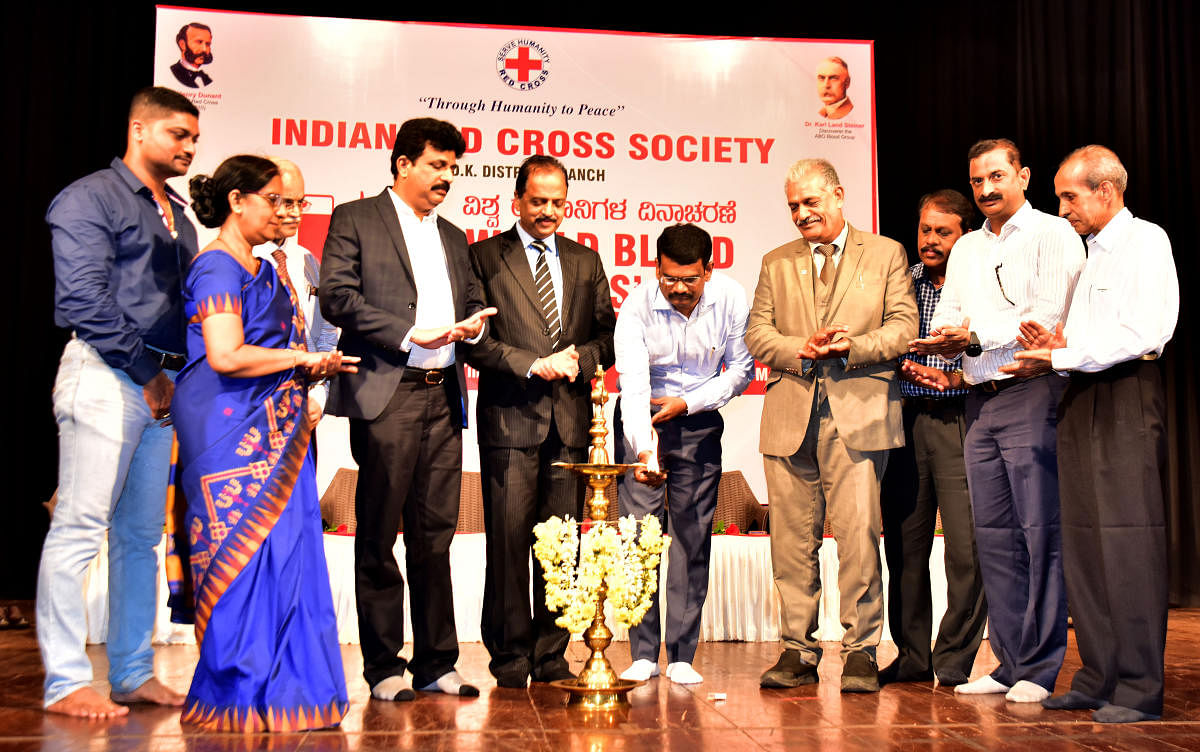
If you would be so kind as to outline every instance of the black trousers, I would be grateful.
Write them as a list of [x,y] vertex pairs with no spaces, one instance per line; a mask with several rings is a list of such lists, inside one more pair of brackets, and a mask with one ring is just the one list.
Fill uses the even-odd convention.
[[[486,541],[486,571],[481,623],[481,638],[491,657],[489,668],[493,674],[532,674],[535,680],[568,666],[564,655],[570,634],[553,623],[558,616],[546,608],[543,569],[531,553],[534,525],[553,516],[569,515],[580,520],[584,486],[580,476],[551,466],[554,461],[585,462],[586,448],[564,446],[551,420],[548,437],[541,445],[530,447],[479,446]],[[530,565],[532,559],[532,605],[530,601]]]
[[402,520],[413,627],[413,655],[406,667],[412,672],[415,686],[425,686],[454,668],[459,652],[454,616],[449,550],[457,524],[461,478],[461,410],[457,382],[452,378],[432,387],[418,382],[402,381],[384,411],[374,420],[350,419],[351,453],[360,467],[355,501],[357,526],[355,542],[356,599],[365,680],[373,687],[387,677],[404,673],[406,661],[397,655],[404,645],[404,579],[392,552]]
[[1165,401],[1157,362],[1134,360],[1095,374],[1073,373],[1062,403],[1058,428],[1058,459],[1066,588],[1083,667],[1073,677],[1071,689],[1103,701],[1157,715],[1162,713],[1167,604],[1167,570],[1164,499],[1165,436],[1164,423]]
[[[986,626],[987,611],[975,542],[974,527],[962,448],[966,430],[963,397],[935,398],[905,398],[903,410],[906,445],[892,450],[881,486],[881,505],[885,550],[889,573],[888,604],[891,633],[899,651],[899,677],[906,678],[934,672],[937,676],[967,681]],[[947,604],[932,651],[932,598],[929,564],[939,507],[942,515]]]
[[[721,473],[721,443],[723,420],[717,411],[707,411],[683,416],[658,424],[660,465],[669,474],[663,486],[652,488],[633,480],[632,471],[619,478],[619,511],[621,516],[632,515],[639,519],[653,513],[672,540],[669,555],[667,578],[666,651],[668,663],[693,661],[697,647],[702,610],[708,591],[712,525]],[[628,631],[633,660],[645,659],[657,662],[661,635],[659,598],[655,597],[643,620]],[[615,442],[617,463],[637,462],[630,445],[625,442],[619,402],[615,417]]]

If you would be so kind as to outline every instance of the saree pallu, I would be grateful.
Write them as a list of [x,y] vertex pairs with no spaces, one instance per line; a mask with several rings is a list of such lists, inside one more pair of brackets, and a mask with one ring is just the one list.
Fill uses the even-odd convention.
[[265,263],[253,277],[227,254],[212,250],[197,257],[184,288],[189,317],[189,364],[180,375],[172,407],[177,433],[177,456],[168,512],[168,576],[174,621],[194,620],[200,656],[181,720],[218,731],[293,731],[338,725],[348,706],[327,570],[306,407],[307,387],[301,374],[290,371],[247,379],[216,375],[206,362],[201,329],[203,318],[214,313],[241,313],[246,343],[285,348],[297,341],[290,300],[271,267]]

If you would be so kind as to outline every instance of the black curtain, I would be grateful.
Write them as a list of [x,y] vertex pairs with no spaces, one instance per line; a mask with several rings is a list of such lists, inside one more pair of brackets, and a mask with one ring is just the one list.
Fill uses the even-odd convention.
[[[1163,363],[1169,406],[1169,525],[1172,603],[1200,606],[1200,531],[1195,477],[1200,466],[1200,414],[1190,375],[1197,362],[1197,307],[1190,297],[1200,271],[1188,237],[1200,207],[1189,181],[1200,172],[1197,108],[1196,12],[1190,0],[1018,0],[1014,3],[935,2],[893,4],[832,17],[824,10],[795,5],[782,10],[743,6],[705,11],[695,4],[611,2],[591,5],[532,6],[472,3],[399,9],[386,17],[374,3],[342,2],[335,10],[339,16],[714,35],[874,39],[879,160],[881,232],[913,247],[916,199],[929,190],[951,186],[966,192],[966,150],[979,138],[1006,136],[1016,141],[1033,173],[1028,199],[1039,209],[1055,211],[1052,179],[1058,163],[1071,149],[1090,142],[1111,146],[1131,173],[1127,202],[1134,214],[1164,226],[1173,241],[1183,300],[1179,325]],[[46,514],[40,505],[54,489],[57,448],[50,396],[57,362],[66,334],[53,326],[49,238],[42,218],[51,197],[69,182],[100,167],[123,151],[126,107],[132,92],[151,81],[155,10],[151,2],[65,7],[44,2],[27,8],[0,31],[5,110],[0,126],[11,170],[6,177],[9,266],[17,271],[4,303],[10,334],[8,385],[11,429],[5,455],[8,484],[0,597],[32,597]],[[310,3],[285,6],[204,2],[203,7],[330,16],[329,5]],[[754,101],[730,103],[753,108]]]

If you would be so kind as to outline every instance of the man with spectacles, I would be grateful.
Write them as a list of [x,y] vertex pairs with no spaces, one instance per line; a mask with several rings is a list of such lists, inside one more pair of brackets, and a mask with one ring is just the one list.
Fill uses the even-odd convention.
[[1031,171],[1021,164],[1018,148],[1006,138],[980,141],[969,150],[969,176],[975,202],[986,218],[982,229],[961,238],[948,264],[946,281],[927,336],[910,343],[913,352],[954,358],[963,353],[963,374],[931,373],[926,384],[942,389],[966,383],[972,387],[966,401],[967,430],[964,451],[981,568],[989,611],[989,642],[1001,665],[994,672],[954,688],[961,694],[1003,693],[1010,702],[1042,702],[1053,688],[1066,650],[1066,601],[1063,583],[1055,429],[1057,408],[1066,383],[1045,364],[1030,360],[1014,364],[1022,321],[1033,320],[1052,330],[1064,318],[1084,260],[1082,245],[1066,220],[1034,210],[1024,197]]
[[[648,466],[619,479],[620,515],[657,515],[672,539],[667,578],[666,676],[677,684],[696,684],[703,679],[691,666],[697,647],[701,612],[707,594],[711,530],[722,466],[721,449],[723,422],[717,410],[742,392],[752,380],[754,361],[744,342],[748,308],[745,293],[736,281],[712,269],[712,239],[706,231],[690,223],[666,227],[657,240],[656,280],[641,283],[624,302],[614,336],[621,395],[616,414],[615,448],[618,462],[642,462]],[[641,681],[657,675],[660,632],[659,598],[655,598],[641,623],[629,630],[633,663],[620,678]]]
[[815,682],[822,648],[816,637],[820,588],[819,554],[826,518],[836,538],[839,563],[840,620],[843,625],[841,691],[870,692],[879,691],[876,651],[883,625],[879,487],[889,450],[904,443],[901,407],[895,362],[918,331],[918,316],[904,248],[895,241],[855,229],[842,216],[845,192],[832,165],[824,159],[802,159],[790,167],[784,184],[792,220],[802,236],[764,256],[745,338],[750,351],[771,369],[762,411],[760,442],[771,509],[772,561],[781,603],[783,654],[759,680],[763,688],[787,688]]
[[[318,296],[320,273],[320,266],[315,256],[297,242],[288,243],[299,231],[302,215],[310,204],[305,198],[305,186],[302,174],[297,165],[289,160],[278,158],[271,159],[279,167],[283,193],[276,197],[271,197],[284,212],[279,228],[278,238],[253,248],[253,255],[272,265],[289,287],[304,331],[305,341],[310,352],[326,352],[336,349],[339,333],[337,328],[325,320],[320,310]],[[309,398],[317,401],[323,409],[327,396],[327,384],[323,380],[309,388]]]
[[[55,274],[55,323],[73,332],[61,359],[54,390],[54,410],[59,429],[59,498],[42,551],[37,594],[37,633],[45,669],[44,701],[48,712],[91,718],[109,718],[129,713],[127,707],[115,703],[146,702],[179,706],[184,699],[154,678],[151,640],[155,616],[157,566],[154,547],[161,541],[172,438],[169,411],[177,372],[185,363],[185,320],[181,289],[182,278],[197,252],[197,232],[183,213],[187,203],[165,181],[187,173],[199,139],[198,109],[183,96],[170,89],[151,87],[137,92],[130,107],[125,157],[67,186],[52,202],[45,218],[50,226]],[[106,646],[111,700],[92,689],[92,667],[84,648],[88,627],[82,588],[87,568],[108,534],[109,624]]]

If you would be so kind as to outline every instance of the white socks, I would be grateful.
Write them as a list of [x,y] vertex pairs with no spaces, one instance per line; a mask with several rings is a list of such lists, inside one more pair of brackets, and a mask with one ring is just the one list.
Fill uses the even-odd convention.
[[985,675],[975,680],[964,684],[959,685],[954,688],[955,693],[972,695],[983,694],[995,694],[1008,692],[1010,687],[999,682],[994,679],[989,675]]
[[636,681],[645,681],[652,677],[659,675],[659,668],[656,662],[645,659],[638,659],[628,668],[620,674],[619,678],[623,680]]
[[675,683],[684,685],[697,684],[703,682],[703,677],[694,670],[689,662],[676,662],[668,665],[665,673],[668,678]]
[[371,688],[371,693],[374,698],[387,701],[411,701],[415,699],[415,694],[408,680],[401,675],[394,675],[386,678]]
[[998,682],[988,674],[973,681],[959,685],[954,688],[955,693],[970,695],[994,694],[1005,693],[1005,699],[1012,702],[1029,703],[1039,703],[1050,695],[1049,691],[1037,684],[1026,680],[1019,681],[1011,687]]
[[466,697],[479,697],[479,689],[465,682],[456,670],[452,670],[426,686],[420,687],[421,691],[440,692],[450,695],[456,695]]
[[1026,680],[1022,680],[1015,683],[1005,696],[1007,701],[1026,703],[1038,703],[1050,696],[1050,692],[1043,687],[1035,683]]

